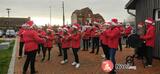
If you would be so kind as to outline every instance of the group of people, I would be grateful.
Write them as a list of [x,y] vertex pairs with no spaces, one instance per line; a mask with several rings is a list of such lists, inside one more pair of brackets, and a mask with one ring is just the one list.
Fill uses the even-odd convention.
[[[64,64],[68,62],[67,50],[71,48],[75,59],[72,64],[73,66],[74,64],[75,68],[79,68],[80,66],[78,52],[81,48],[81,39],[83,42],[83,46],[82,50],[87,52],[92,45],[92,49],[90,53],[94,53],[98,55],[100,44],[102,48],[105,56],[106,61],[107,60],[111,60],[114,66],[112,71],[109,73],[114,74],[116,74],[115,70],[116,58],[115,60],[116,51],[117,51],[119,47],[121,52],[122,51],[122,47],[121,40],[122,37],[128,38],[132,33],[133,28],[130,24],[126,24],[126,26],[123,26],[123,24],[119,22],[116,18],[112,18],[110,22],[100,23],[99,24],[96,20],[94,23],[86,24],[83,26],[78,25],[80,24],[73,24],[70,26],[65,25],[60,27],[55,30],[53,30],[50,26],[46,29],[38,29],[34,27],[34,23],[33,21],[29,21],[24,24],[20,29],[18,35],[19,33],[20,41],[19,53],[20,59],[22,56],[23,45],[24,47],[24,51],[27,56],[23,69],[23,74],[25,74],[27,70],[29,63],[31,66],[31,74],[35,74],[36,73],[35,66],[34,68],[35,63],[36,53],[40,54],[41,49],[43,53],[42,62],[45,60],[46,52],[47,50],[48,52],[48,60],[50,60],[50,53],[53,45],[53,41],[58,46],[59,50],[59,55],[57,56],[63,56],[63,60],[59,63]],[[145,26],[145,24],[141,24],[143,23],[138,24],[138,31],[137,31],[139,35],[141,40],[145,41],[146,50],[146,54],[144,55],[146,59],[146,66],[151,66],[152,64],[152,50],[154,47],[155,34],[155,30],[154,25],[153,27],[154,22],[152,18],[147,18],[145,21],[146,25],[146,33],[141,33],[145,28],[141,28]],[[126,47],[130,47],[128,40],[126,42]],[[96,50],[97,48],[96,53],[95,52],[95,48]]]

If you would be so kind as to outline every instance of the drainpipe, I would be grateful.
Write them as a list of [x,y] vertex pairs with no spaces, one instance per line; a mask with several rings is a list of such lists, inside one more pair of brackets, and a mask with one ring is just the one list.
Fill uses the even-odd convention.
[[[131,9],[127,9],[128,14],[132,15],[132,16],[136,17],[136,14],[133,13],[129,11]],[[136,34],[137,32],[137,24],[136,26]]]
[[128,10],[130,9],[127,9],[128,14],[132,15],[132,16],[136,17],[137,16]]

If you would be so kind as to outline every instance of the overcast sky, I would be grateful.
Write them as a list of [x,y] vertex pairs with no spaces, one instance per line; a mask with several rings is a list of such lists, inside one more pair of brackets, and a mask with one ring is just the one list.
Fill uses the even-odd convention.
[[[11,11],[10,16],[13,17],[26,17],[30,16],[35,22],[37,24],[42,24],[49,23],[49,7],[51,4],[52,8],[52,24],[62,24],[62,0],[0,0],[0,16],[3,17],[7,16],[7,11],[4,9],[9,8],[11,8]],[[68,23],[72,22],[70,20],[72,12],[77,9],[81,9],[87,7],[92,8],[90,9],[94,12],[92,13],[100,13],[104,18],[104,19],[108,21],[109,20],[114,17],[118,18],[121,22],[129,16],[124,8],[126,4],[129,0],[64,0],[65,4],[65,8],[66,24],[68,21]]]

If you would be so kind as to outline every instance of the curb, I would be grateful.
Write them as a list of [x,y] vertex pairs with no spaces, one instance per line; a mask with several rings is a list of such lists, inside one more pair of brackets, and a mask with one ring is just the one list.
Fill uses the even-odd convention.
[[14,74],[15,61],[16,57],[16,53],[17,41],[17,37],[15,40],[14,48],[13,49],[12,56],[9,66],[8,73],[6,74]]

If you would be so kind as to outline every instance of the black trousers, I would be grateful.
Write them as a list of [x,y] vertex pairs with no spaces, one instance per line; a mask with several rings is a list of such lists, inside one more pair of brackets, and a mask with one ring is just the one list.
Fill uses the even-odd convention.
[[92,38],[90,36],[88,41],[89,43],[89,49],[91,46],[91,40]]
[[30,68],[31,74],[34,74],[35,72],[35,61],[37,50],[33,50],[35,51],[27,52],[26,53],[27,57],[23,68],[23,73],[25,74],[28,68],[28,67],[30,63]]
[[129,48],[130,46],[128,41],[128,37],[126,37],[126,48]]
[[142,43],[141,46],[135,49],[135,55],[137,55],[137,58],[143,58],[145,55],[146,50],[146,46],[145,43]]
[[69,59],[68,58],[67,51],[69,48],[62,48],[63,52],[64,61],[65,60]]
[[83,39],[83,50],[88,50],[89,46],[89,39]]
[[59,53],[59,55],[62,55],[62,50],[61,43],[56,44],[58,45]]
[[78,52],[80,48],[72,48],[73,53],[75,58],[75,62],[78,63],[79,63],[79,61]]
[[96,54],[98,54],[99,50],[99,37],[93,37],[92,40],[92,52],[93,54],[96,47],[97,49]]
[[146,46],[145,56],[146,60],[146,65],[152,65],[152,54],[153,48],[149,46]]
[[109,49],[108,45],[104,45],[101,41],[101,45],[105,56],[105,59],[109,60],[109,51],[110,47]]
[[38,44],[38,54],[40,54],[40,52],[44,50],[44,48],[43,44]]
[[24,42],[20,42],[19,49],[19,55],[21,58],[23,51]]
[[43,59],[45,59],[46,53],[47,50],[48,52],[48,60],[50,60],[50,54],[52,47],[44,47],[43,54]]
[[121,37],[119,39],[119,48],[121,52],[122,50],[122,48]]

